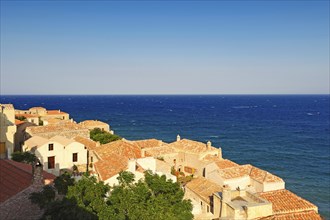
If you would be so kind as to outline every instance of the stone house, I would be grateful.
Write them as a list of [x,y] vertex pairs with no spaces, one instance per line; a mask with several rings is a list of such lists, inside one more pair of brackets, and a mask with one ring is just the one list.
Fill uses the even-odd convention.
[[42,107],[33,107],[28,110],[20,110],[16,109],[14,113],[18,115],[23,114],[27,114],[32,115],[39,118],[40,120],[45,121],[43,120],[54,119],[69,120],[69,114],[60,110],[48,110]]
[[80,172],[85,172],[88,166],[87,147],[81,143],[78,142],[72,139],[68,139],[64,137],[60,136],[56,136],[49,139],[43,137],[37,136],[33,136],[25,142],[23,147],[24,151],[29,151],[35,154],[43,165],[44,170],[57,176],[61,174],[61,170],[71,170],[75,164]]

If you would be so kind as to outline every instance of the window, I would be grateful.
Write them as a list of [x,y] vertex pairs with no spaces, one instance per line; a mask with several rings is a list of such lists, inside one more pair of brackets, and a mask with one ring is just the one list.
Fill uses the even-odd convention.
[[93,155],[91,158],[91,163],[93,163]]
[[52,151],[54,148],[54,144],[49,144],[49,151]]
[[75,162],[79,161],[78,160],[78,153],[73,153],[72,161]]
[[207,206],[207,212],[209,212],[209,206]]
[[51,156],[53,157],[48,157],[48,169],[54,169],[55,167],[55,156]]

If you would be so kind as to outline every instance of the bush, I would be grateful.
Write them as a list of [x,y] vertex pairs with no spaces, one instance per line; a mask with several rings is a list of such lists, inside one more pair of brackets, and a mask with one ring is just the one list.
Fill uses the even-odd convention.
[[26,117],[24,116],[16,116],[15,119],[22,121],[26,121]]
[[12,156],[12,160],[19,162],[21,162],[31,164],[37,160],[37,157],[33,154],[29,152],[23,152],[15,151],[17,152],[13,152],[11,156]]

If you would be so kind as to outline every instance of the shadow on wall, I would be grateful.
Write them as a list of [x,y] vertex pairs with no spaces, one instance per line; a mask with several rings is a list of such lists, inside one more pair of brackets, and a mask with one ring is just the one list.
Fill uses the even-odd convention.
[[26,132],[26,128],[32,126],[37,126],[33,123],[29,122],[25,122],[17,126],[17,130],[14,137],[14,141],[15,145],[14,150],[17,151],[22,151],[22,147],[24,143],[28,138],[26,137],[29,137]]

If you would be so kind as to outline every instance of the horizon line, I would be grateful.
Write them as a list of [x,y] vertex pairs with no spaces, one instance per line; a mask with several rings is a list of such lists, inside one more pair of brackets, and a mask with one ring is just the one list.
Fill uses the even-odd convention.
[[330,95],[330,91],[329,93],[261,93],[241,94],[237,93],[229,94],[212,94],[214,93],[206,94],[156,94],[143,94],[145,93],[137,94],[0,94],[0,98],[2,96],[250,96],[277,96],[287,96],[298,95],[296,96],[303,95]]

